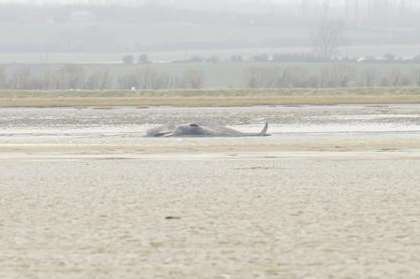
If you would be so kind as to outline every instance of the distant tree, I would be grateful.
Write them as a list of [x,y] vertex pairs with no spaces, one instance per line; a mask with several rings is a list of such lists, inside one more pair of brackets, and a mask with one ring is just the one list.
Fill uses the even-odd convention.
[[409,78],[402,73],[400,68],[393,68],[385,74],[386,75],[382,78],[381,85],[383,86],[387,86],[396,87],[403,86],[407,86],[411,83],[410,82]]
[[272,69],[268,69],[264,67],[252,67],[247,70],[246,79],[246,83],[247,87],[252,88],[269,88],[273,87],[273,84],[277,82],[274,71]]
[[195,89],[199,89],[203,87],[204,83],[204,76],[202,72],[202,71],[195,69],[190,69],[185,71],[183,77],[184,83],[184,87],[189,88]]
[[32,76],[30,67],[25,65],[18,68],[12,73],[10,81],[10,87],[13,89],[30,89],[30,85]]
[[118,77],[117,81],[118,83],[118,87],[121,89],[125,89],[138,88],[138,82],[136,74],[131,72],[132,73],[127,73]]
[[202,57],[198,56],[194,56],[190,58],[189,61],[189,62],[194,63],[202,63],[206,60]]
[[309,76],[308,73],[305,68],[297,66],[286,66],[282,71],[278,78],[277,85],[277,87],[284,88],[299,88],[308,87],[309,80]]
[[272,60],[272,61],[276,63],[289,62],[289,60],[288,62],[289,58],[288,55],[280,54],[274,54]]
[[253,57],[253,61],[258,63],[262,63],[270,61],[268,60],[270,59],[268,54],[259,54],[261,55],[257,55]]
[[125,64],[129,65],[134,64],[134,56],[132,55],[126,55],[122,57],[122,62]]
[[321,68],[320,83],[320,87],[331,88],[344,87],[348,87],[353,78],[353,69],[350,65],[334,63],[335,64],[330,64],[326,65]]
[[412,62],[416,63],[420,63],[420,55],[417,55],[412,58]]
[[103,90],[111,87],[112,79],[112,78],[109,73],[109,71],[96,71],[89,75],[89,76],[86,81],[85,88],[90,89],[98,89]]
[[43,72],[42,77],[43,85],[42,89],[47,90],[54,90],[59,89],[59,86],[61,77],[59,77],[57,71],[53,66],[50,66],[46,68],[47,69]]
[[275,63],[279,63],[292,62],[292,63],[297,62],[310,63],[317,62],[321,62],[320,59],[312,54],[292,54],[294,53],[286,54],[280,54],[278,53],[273,55],[271,61]]
[[69,65],[64,65],[59,71],[61,75],[62,79],[62,87],[65,89],[81,89],[85,87],[86,77],[86,73],[84,67],[79,65],[71,64],[67,64]]
[[157,71],[151,67],[148,66],[139,68],[134,71],[124,74],[117,79],[118,84],[119,88],[124,89],[128,89],[135,88],[140,90],[149,89],[161,89],[180,88],[182,87],[181,83],[177,77],[172,76],[167,73]]
[[370,87],[375,86],[377,82],[377,78],[378,74],[377,69],[374,67],[370,67],[366,69],[361,73],[361,85],[365,87]]
[[217,56],[211,56],[205,60],[207,61],[205,62],[209,63],[213,63],[215,64],[220,62],[220,58]]
[[1,89],[5,89],[7,86],[7,82],[6,73],[4,67],[1,67],[0,65],[0,87]]
[[420,85],[420,68],[417,68],[413,70],[413,77],[415,86],[419,87]]
[[330,60],[334,58],[338,53],[339,48],[343,43],[344,26],[343,22],[335,20],[323,19],[319,24],[313,38],[313,50],[315,55],[321,59],[326,60]]
[[384,58],[386,62],[394,62],[396,59],[396,55],[389,53],[388,53],[384,55]]
[[232,55],[230,58],[230,62],[235,63],[242,63],[243,61],[243,57],[240,55]]
[[147,64],[151,63],[151,62],[147,54],[143,54],[139,56],[138,59],[138,64]]
[[354,75],[355,71],[353,67],[351,65],[341,64],[336,64],[335,63],[334,68],[336,83],[338,87],[349,87],[352,81],[353,83],[355,78]]

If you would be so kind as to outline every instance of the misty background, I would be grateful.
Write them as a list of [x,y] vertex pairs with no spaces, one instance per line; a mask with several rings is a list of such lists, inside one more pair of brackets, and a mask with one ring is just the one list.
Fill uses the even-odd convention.
[[414,0],[301,0],[297,1],[277,0],[254,1],[248,0],[216,0],[210,1],[188,0],[140,0],[8,1],[2,0],[0,6],[0,87],[12,89],[107,88],[145,88],[258,87],[331,87],[354,86],[417,86],[420,82],[420,70],[416,67],[420,60],[420,5]]

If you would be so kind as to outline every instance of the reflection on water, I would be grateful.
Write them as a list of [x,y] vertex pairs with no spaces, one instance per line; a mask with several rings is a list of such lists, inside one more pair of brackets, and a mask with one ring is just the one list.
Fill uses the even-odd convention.
[[420,105],[409,105],[347,106],[285,106],[238,108],[170,108],[166,107],[145,109],[135,108],[96,109],[56,108],[45,109],[35,108],[14,108],[0,109],[0,141],[8,141],[12,138],[45,137],[53,138],[57,140],[70,137],[118,137],[123,138],[140,137],[151,127],[162,124],[172,123],[176,124],[192,122],[197,122],[203,124],[217,124],[230,126],[245,132],[255,132],[261,130],[264,121],[270,122],[270,133],[274,135],[303,134],[366,133],[420,133]]

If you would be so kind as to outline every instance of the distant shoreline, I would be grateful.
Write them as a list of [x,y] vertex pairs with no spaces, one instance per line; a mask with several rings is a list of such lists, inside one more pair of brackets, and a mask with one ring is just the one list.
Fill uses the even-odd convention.
[[43,108],[54,107],[117,107],[122,106],[142,108],[152,106],[197,107],[221,107],[289,105],[318,105],[363,104],[420,104],[420,88],[366,88],[340,89],[304,89],[258,90],[243,89],[203,90],[173,90],[151,91],[129,91],[125,90],[99,91],[87,91],[83,90],[77,91],[63,90],[59,91],[15,90],[0,90],[0,107],[39,107]]

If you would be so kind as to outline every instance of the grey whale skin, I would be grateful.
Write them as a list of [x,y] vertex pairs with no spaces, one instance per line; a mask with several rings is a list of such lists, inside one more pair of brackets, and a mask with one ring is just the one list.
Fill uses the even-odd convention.
[[268,123],[265,123],[265,125],[261,132],[257,133],[243,133],[230,128],[225,127],[221,126],[204,126],[194,123],[173,127],[163,126],[151,129],[147,131],[146,137],[247,137],[270,136],[267,133],[268,127]]

